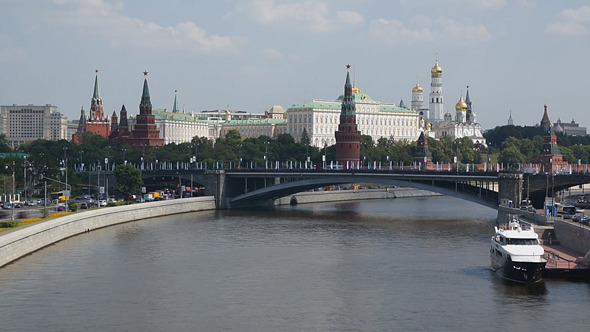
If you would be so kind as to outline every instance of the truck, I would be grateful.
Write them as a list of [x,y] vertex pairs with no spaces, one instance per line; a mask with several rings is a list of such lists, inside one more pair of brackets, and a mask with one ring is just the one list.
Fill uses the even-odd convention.
[[148,193],[153,199],[154,200],[158,201],[162,199],[161,194],[161,193],[157,191],[153,191]]

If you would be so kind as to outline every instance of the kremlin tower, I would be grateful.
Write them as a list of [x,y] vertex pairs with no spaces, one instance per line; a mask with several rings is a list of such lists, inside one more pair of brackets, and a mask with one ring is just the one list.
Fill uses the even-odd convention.
[[548,107],[546,103],[544,106],[544,113],[542,117],[542,119],[539,126],[548,132],[552,127],[552,125],[549,119],[547,109]]
[[429,107],[429,114],[426,120],[428,122],[437,122],[443,120],[443,116],[444,106],[443,102],[442,79],[442,69],[438,63],[438,57],[437,57],[434,65],[431,70],[431,91],[429,95],[430,100]]
[[99,92],[98,79],[98,69],[96,72],[93,95],[91,102],[90,114],[86,118],[85,112],[82,108],[78,131],[73,135],[72,140],[77,144],[81,143],[80,139],[83,132],[88,131],[108,138],[110,134],[110,123],[107,117],[104,116],[103,106],[103,102]]
[[355,103],[353,95],[353,88],[350,79],[349,70],[351,65],[347,65],[347,72],[344,95],[341,108],[340,120],[337,131],[335,133],[336,144],[335,157],[337,164],[342,165],[344,169],[348,169],[353,168],[360,163],[360,144],[361,132],[357,129]]
[[[155,117],[152,113],[152,106],[147,79],[147,70],[144,74],[144,82],[142,95],[140,105],[139,104],[140,113],[136,118],[136,124],[127,141],[132,148],[138,149],[153,146],[160,146],[164,145],[164,140],[159,137],[159,131],[156,126],[155,121]],[[123,119],[123,115],[121,115],[121,122]],[[121,132],[121,124],[119,130]]]

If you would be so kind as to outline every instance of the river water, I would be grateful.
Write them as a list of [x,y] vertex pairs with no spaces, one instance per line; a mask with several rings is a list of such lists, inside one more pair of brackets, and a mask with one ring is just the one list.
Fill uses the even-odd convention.
[[134,222],[95,231],[59,242],[0,269],[0,331],[409,331],[555,331],[586,331],[590,322],[590,284],[548,280],[535,287],[506,284],[489,271],[489,243],[496,217],[496,211],[449,197],[417,198],[306,205],[263,211],[229,211],[186,214]]

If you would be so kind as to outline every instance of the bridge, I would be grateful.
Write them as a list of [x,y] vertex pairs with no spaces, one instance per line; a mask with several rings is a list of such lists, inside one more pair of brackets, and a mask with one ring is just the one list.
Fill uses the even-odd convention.
[[[370,183],[408,187],[427,190],[459,198],[494,208],[503,200],[510,200],[517,204],[524,198],[534,194],[540,197],[541,205],[544,197],[546,176],[526,176],[516,173],[427,171],[413,170],[381,169],[331,170],[327,169],[237,169],[226,170],[222,169],[208,170],[198,169],[158,170],[143,171],[143,177],[145,182],[154,186],[166,182],[173,186],[181,185],[185,186],[196,185],[206,186],[205,194],[215,196],[217,208],[222,209],[271,204],[276,199],[300,192],[329,186],[356,183]],[[560,177],[552,178],[556,190],[565,186]],[[569,181],[575,183],[586,181],[590,182],[590,177],[583,176]],[[527,191],[523,191],[525,183]]]
[[[147,170],[142,171],[144,181],[149,186],[157,187],[165,184],[173,187],[194,185],[205,186],[205,194],[215,196],[218,210],[248,206],[273,204],[274,200],[300,192],[335,185],[369,183],[417,188],[455,197],[497,209],[499,204],[512,201],[517,208],[523,199],[529,198],[535,207],[542,208],[545,196],[554,196],[559,191],[581,184],[590,183],[590,174],[527,174],[516,172],[467,172],[389,169],[366,169],[344,170],[318,169],[298,169],[280,168],[276,169],[200,169]],[[112,172],[101,172],[109,179],[109,184],[114,184],[115,180]]]

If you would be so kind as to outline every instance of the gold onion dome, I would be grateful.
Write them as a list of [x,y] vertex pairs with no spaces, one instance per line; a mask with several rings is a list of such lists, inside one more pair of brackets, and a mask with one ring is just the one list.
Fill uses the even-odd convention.
[[357,88],[356,83],[353,83],[352,93],[355,94],[359,94],[361,93],[360,89]]
[[442,69],[439,65],[437,60],[435,64],[432,68],[431,71],[432,74],[442,74]]
[[458,111],[467,109],[468,105],[467,104],[464,100],[462,96],[461,96],[460,100],[457,103],[455,107],[456,110]]
[[421,86],[417,83],[415,87],[412,90],[412,92],[423,92],[423,90]]

